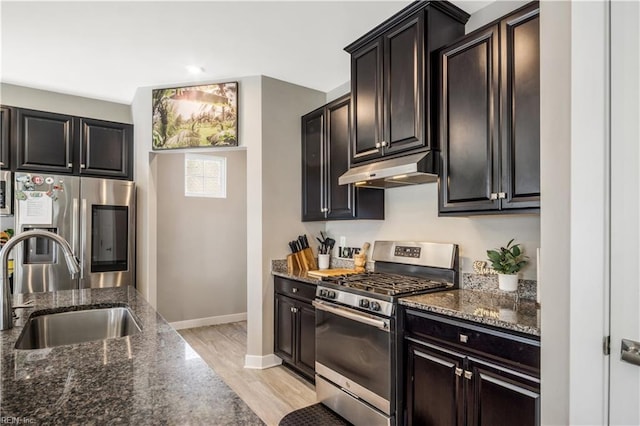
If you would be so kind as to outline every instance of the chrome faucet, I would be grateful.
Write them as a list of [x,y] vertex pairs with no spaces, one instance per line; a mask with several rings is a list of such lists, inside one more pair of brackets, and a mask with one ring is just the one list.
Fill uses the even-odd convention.
[[8,256],[10,252],[16,245],[25,240],[34,237],[38,237],[48,239],[58,244],[63,251],[66,263],[72,278],[76,277],[80,271],[80,266],[67,240],[55,233],[43,230],[31,230],[19,234],[8,240],[0,251],[0,268],[2,269],[0,285],[0,297],[1,301],[0,310],[0,331],[9,329],[13,327],[12,308],[12,296],[8,278]]

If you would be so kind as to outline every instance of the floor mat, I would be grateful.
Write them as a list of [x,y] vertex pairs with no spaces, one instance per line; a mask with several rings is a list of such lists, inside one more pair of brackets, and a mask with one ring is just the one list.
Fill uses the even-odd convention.
[[278,426],[347,426],[351,424],[320,403],[318,403],[313,405],[299,409],[290,413],[283,417]]

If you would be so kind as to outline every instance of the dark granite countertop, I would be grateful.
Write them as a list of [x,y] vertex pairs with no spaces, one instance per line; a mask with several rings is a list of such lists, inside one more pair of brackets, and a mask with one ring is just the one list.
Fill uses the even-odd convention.
[[308,276],[306,271],[290,273],[286,272],[278,271],[273,270],[272,273],[274,276],[278,276],[315,285],[321,284],[321,280],[317,278]]
[[400,299],[399,303],[405,306],[458,318],[540,337],[540,316],[535,301],[523,299],[517,300],[515,296],[507,294],[497,294],[478,290],[460,289],[406,297]]
[[[1,332],[1,363],[0,415],[16,424],[53,424],[76,425],[111,424],[158,424],[259,425],[264,424],[249,408],[193,350],[171,326],[132,287],[60,291],[51,293],[36,293],[14,296],[14,306],[33,299],[34,307],[16,310],[19,316],[14,328]],[[127,304],[139,320],[143,332],[131,336],[37,350],[15,350],[14,345],[29,315],[34,311],[74,305],[84,305],[115,302]]]

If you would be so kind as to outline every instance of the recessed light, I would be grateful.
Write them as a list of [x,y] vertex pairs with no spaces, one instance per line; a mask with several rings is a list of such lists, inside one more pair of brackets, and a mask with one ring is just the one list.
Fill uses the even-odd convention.
[[185,67],[190,74],[200,74],[204,72],[205,70],[203,67],[194,65],[189,65]]

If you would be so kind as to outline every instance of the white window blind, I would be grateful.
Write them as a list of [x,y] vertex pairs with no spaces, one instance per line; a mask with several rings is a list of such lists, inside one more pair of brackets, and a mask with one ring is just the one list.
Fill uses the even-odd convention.
[[185,154],[185,196],[192,197],[226,198],[226,186],[227,182],[226,175],[226,158],[222,157],[191,154]]

